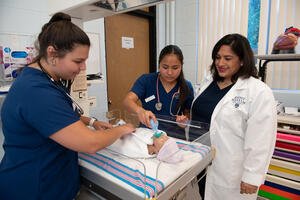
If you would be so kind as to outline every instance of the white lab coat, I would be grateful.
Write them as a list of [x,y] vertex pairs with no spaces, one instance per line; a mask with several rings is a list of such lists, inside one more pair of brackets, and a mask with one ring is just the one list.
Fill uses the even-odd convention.
[[[210,127],[210,132],[211,144],[216,150],[216,154],[211,166],[208,169],[206,183],[205,200],[216,200],[220,199],[225,200],[256,199],[256,194],[252,195],[240,195],[240,185],[241,181],[257,186],[261,185],[264,181],[268,166],[275,147],[277,119],[276,106],[273,94],[270,88],[260,80],[251,77],[247,79],[239,79],[235,84],[220,101],[215,108],[212,115]],[[194,102],[200,94],[207,88],[212,81],[211,76],[205,80],[195,96]]]

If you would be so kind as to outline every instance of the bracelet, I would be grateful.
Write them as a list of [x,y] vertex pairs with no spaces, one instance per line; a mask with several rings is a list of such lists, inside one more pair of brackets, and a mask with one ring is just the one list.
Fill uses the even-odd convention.
[[96,120],[97,122],[97,119],[93,117],[92,116],[89,122],[89,126],[92,127],[93,127],[93,124]]

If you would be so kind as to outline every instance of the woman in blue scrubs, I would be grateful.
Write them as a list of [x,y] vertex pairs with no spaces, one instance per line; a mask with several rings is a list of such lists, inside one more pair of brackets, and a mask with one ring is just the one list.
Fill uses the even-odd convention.
[[0,164],[0,200],[18,200],[23,199],[38,200],[42,199],[49,200],[70,200],[75,198],[80,186],[79,175],[78,157],[77,152],[93,153],[111,144],[119,138],[134,131],[134,127],[129,124],[104,130],[92,131],[87,125],[95,126],[95,119],[87,120],[87,117],[81,117],[80,109],[69,96],[68,91],[62,80],[73,80],[81,71],[86,69],[85,61],[88,57],[90,42],[88,36],[78,27],[71,22],[71,17],[63,13],[56,13],[44,27],[38,37],[39,49],[34,62],[25,67],[12,85],[2,106],[1,115],[4,137],[4,156]]
[[[191,105],[193,98],[193,87],[189,81],[185,80],[182,68],[183,66],[183,54],[179,47],[175,45],[167,45],[161,52],[159,58],[159,72],[155,73],[145,74],[138,78],[124,100],[124,104],[127,109],[137,115],[141,123],[150,128],[150,119],[156,120],[156,117],[182,122],[185,122],[188,118]],[[165,130],[169,135],[185,139],[185,134],[183,129],[178,126],[174,126],[173,128],[182,129],[173,131],[176,135],[162,127],[161,122],[159,128]],[[142,103],[142,107],[136,103],[140,100]]]

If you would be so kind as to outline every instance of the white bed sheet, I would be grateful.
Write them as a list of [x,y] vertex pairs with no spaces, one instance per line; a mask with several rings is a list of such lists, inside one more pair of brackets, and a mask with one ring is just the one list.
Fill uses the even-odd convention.
[[[159,162],[156,158],[138,159],[140,161],[146,166],[147,185],[145,193],[144,176],[144,170],[143,165],[133,159],[125,158],[106,149],[101,150],[95,154],[79,154],[79,164],[83,167],[113,182],[121,187],[126,188],[130,191],[143,198],[146,196],[147,198],[155,196],[155,194],[160,192],[174,181],[185,172],[193,167],[203,159],[210,153],[210,147],[197,143],[192,143],[176,139],[178,145],[180,149],[179,153],[183,154],[183,161],[176,164],[169,164],[163,162],[159,165]],[[156,183],[156,172],[158,164],[159,166],[158,171],[158,180]]]

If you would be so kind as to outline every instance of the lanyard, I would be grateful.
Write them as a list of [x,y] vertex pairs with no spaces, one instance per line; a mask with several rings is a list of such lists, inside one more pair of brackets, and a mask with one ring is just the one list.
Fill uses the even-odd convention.
[[63,85],[61,84],[63,83],[55,81],[50,75],[44,68],[41,64],[39,60],[37,62],[42,71],[50,80],[55,86],[55,87],[69,98],[72,102],[76,109],[76,110],[79,115],[83,115],[84,113],[83,109],[82,108],[68,92],[66,92],[66,90],[59,85]]

